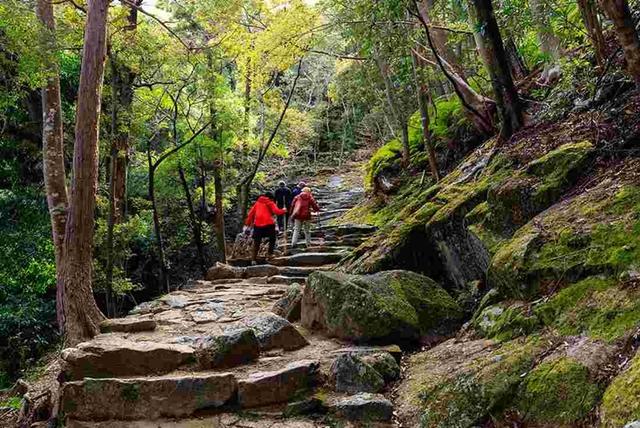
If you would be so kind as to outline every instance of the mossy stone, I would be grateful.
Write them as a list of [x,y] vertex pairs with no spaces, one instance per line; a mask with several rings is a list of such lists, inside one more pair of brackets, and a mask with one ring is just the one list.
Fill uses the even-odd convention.
[[585,418],[597,404],[602,392],[600,385],[590,378],[588,368],[575,360],[565,357],[550,361],[546,361],[540,364],[527,375],[519,390],[515,408],[523,415],[526,422],[551,426],[574,426],[579,421]]
[[600,410],[602,426],[607,428],[622,427],[627,423],[640,419],[640,385],[640,354],[636,354],[628,368],[615,377],[604,393]]

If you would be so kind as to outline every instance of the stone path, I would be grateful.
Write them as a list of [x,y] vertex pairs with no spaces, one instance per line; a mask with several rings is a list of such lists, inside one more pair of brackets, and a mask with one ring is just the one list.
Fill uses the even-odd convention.
[[372,227],[364,225],[333,226],[328,223],[360,200],[363,191],[340,191],[326,186],[315,191],[322,210],[310,249],[291,251],[276,258],[269,265],[247,266],[246,260],[236,260],[231,264],[211,267],[206,279],[137,307],[125,318],[105,321],[102,326],[103,333],[91,341],[63,351],[64,368],[61,392],[61,410],[69,427],[315,427],[339,424],[391,425],[393,406],[385,397],[390,383],[399,376],[400,349],[396,346],[380,347],[353,346],[299,326],[301,291],[307,276],[315,270],[332,268],[346,252],[375,231]]

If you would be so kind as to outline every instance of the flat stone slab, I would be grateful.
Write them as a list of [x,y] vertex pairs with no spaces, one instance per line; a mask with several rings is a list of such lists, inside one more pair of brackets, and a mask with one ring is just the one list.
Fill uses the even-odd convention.
[[290,276],[278,275],[268,277],[267,282],[269,284],[283,284],[290,285],[296,283],[302,284],[306,283],[306,277],[301,276],[301,277]]
[[141,378],[125,379],[87,379],[80,381],[66,383],[62,386],[61,397],[61,408],[66,416],[73,419],[93,421],[108,420],[156,419],[162,417],[184,417],[192,415],[197,410],[220,407],[234,397],[237,386],[236,378],[230,373],[194,375],[179,377]]
[[127,332],[125,333],[148,331],[152,331],[156,329],[157,325],[156,320],[150,318],[127,317],[125,318],[107,319],[100,323],[100,329],[102,333],[119,332]]
[[79,380],[86,377],[103,378],[118,376],[131,376],[161,374],[167,373],[179,367],[194,361],[194,349],[185,345],[161,343],[146,341],[136,341],[123,339],[115,337],[107,337],[82,343],[76,347],[63,350],[62,355],[65,365],[64,373],[67,380]]
[[353,421],[390,421],[393,415],[393,404],[382,395],[378,394],[362,393],[347,397],[335,399],[329,404],[329,409],[338,416]]
[[238,402],[240,406],[245,408],[256,407],[288,401],[298,393],[311,388],[318,384],[320,377],[319,367],[320,363],[314,360],[302,360],[288,365],[283,369],[276,371],[254,373],[247,378],[238,381]]

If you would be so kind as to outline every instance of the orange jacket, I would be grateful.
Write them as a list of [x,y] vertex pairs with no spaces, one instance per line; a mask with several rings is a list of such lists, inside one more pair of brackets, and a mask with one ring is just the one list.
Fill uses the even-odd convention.
[[265,196],[260,196],[249,212],[245,224],[249,226],[261,227],[268,226],[275,224],[273,217],[275,215],[281,215],[286,213],[286,209],[279,209],[272,200]]

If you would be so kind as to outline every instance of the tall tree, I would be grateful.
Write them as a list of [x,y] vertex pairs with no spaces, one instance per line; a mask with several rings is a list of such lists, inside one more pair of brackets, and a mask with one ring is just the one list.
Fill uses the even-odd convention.
[[439,181],[440,179],[433,140],[429,127],[430,123],[428,108],[430,98],[428,85],[423,74],[423,67],[414,51],[412,54],[412,63],[419,107],[423,134],[423,142],[428,154],[429,164],[432,176],[435,181]]
[[62,305],[64,292],[62,280],[63,255],[68,202],[64,158],[63,129],[61,107],[61,95],[58,63],[55,59],[56,46],[55,33],[55,22],[53,4],[50,0],[38,0],[36,7],[37,15],[43,25],[41,39],[43,51],[47,53],[44,66],[47,77],[46,86],[41,90],[43,116],[42,125],[43,157],[43,168],[46,196],[51,219],[56,266],[57,290],[57,310],[59,326],[62,328],[64,320],[64,310]]
[[595,52],[597,65],[600,67],[604,67],[606,58],[606,49],[605,42],[595,0],[577,0],[578,5],[580,10],[583,22],[587,31]]
[[601,5],[606,14],[613,22],[617,37],[623,49],[627,63],[627,69],[636,82],[636,86],[640,86],[640,40],[636,31],[634,21],[627,0],[600,0]]
[[[105,275],[107,284],[107,316],[115,316],[115,305],[112,287],[114,266],[114,235],[115,226],[124,220],[126,213],[126,189],[130,132],[134,87],[134,82],[138,74],[125,64],[119,62],[116,53],[112,52],[110,58],[112,87],[111,126],[111,141],[109,173],[109,208],[107,224],[107,262]],[[129,10],[124,31],[125,42],[135,38],[138,24],[138,10],[141,0],[132,0],[128,5]]]
[[501,137],[505,139],[509,137],[523,125],[523,108],[512,78],[501,35],[495,16],[491,0],[472,0],[476,14],[486,53],[486,64],[491,80],[501,122]]
[[73,171],[68,217],[66,226],[63,257],[64,261],[64,294],[63,298],[64,318],[64,332],[67,345],[72,345],[92,337],[99,332],[99,322],[104,318],[95,301],[92,290],[92,278],[94,219],[98,172],[98,146],[102,88],[106,50],[106,34],[109,0],[88,0],[84,38],[82,62],[77,103]]
[[410,150],[408,128],[408,119],[399,106],[395,98],[393,83],[391,81],[389,66],[385,58],[384,59],[377,49],[375,49],[374,54],[375,60],[383,80],[384,84],[386,97],[392,117],[396,126],[400,131],[401,135],[402,153],[402,162],[404,165],[408,165],[410,161]]

